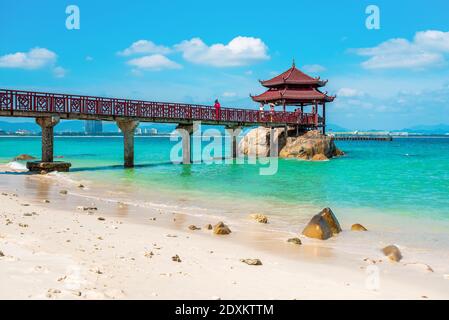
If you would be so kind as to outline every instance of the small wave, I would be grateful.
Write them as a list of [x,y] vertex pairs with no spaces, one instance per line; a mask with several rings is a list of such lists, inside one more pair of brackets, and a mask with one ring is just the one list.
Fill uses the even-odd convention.
[[12,161],[7,164],[8,167],[14,170],[24,170],[26,171],[27,169],[25,164],[24,164],[16,161]]

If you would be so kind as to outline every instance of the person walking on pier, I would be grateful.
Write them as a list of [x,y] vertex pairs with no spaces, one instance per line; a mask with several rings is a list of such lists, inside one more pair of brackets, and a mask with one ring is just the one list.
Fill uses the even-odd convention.
[[220,112],[221,106],[218,100],[218,99],[215,100],[214,109],[215,107],[215,112],[216,120],[219,121],[220,117]]
[[275,111],[275,104],[273,103],[271,103],[269,104],[270,108],[270,122],[273,122],[273,118]]

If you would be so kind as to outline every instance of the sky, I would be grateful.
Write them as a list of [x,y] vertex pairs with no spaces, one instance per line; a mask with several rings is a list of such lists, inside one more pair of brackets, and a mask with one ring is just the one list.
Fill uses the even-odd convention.
[[[408,1],[353,0],[291,1],[168,1],[49,1],[0,0],[0,88],[30,90],[178,102],[210,104],[218,97],[223,106],[256,108],[249,95],[264,92],[258,81],[268,79],[290,67],[294,58],[297,67],[309,74],[330,80],[323,90],[338,96],[327,108],[329,122],[349,129],[398,129],[421,125],[449,124],[449,22],[447,15],[449,4],[448,0]],[[74,19],[73,4],[79,11],[79,29]],[[378,16],[369,10],[371,5],[377,6]],[[367,28],[367,18],[370,26],[377,23],[378,28]]]

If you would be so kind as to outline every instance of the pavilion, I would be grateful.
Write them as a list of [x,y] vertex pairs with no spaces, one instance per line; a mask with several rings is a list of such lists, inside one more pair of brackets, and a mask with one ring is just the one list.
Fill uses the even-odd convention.
[[[266,104],[273,106],[282,106],[285,113],[287,106],[297,106],[300,108],[296,111],[304,114],[304,106],[312,106],[312,114],[316,117],[315,128],[321,128],[324,135],[325,134],[326,118],[326,103],[334,100],[336,96],[330,96],[325,92],[321,92],[319,88],[323,87],[327,84],[327,80],[322,80],[318,77],[314,78],[297,69],[294,60],[291,68],[269,80],[259,82],[268,89],[262,94],[251,97],[254,101],[260,103],[262,107]],[[320,117],[318,108],[321,105],[321,115]]]

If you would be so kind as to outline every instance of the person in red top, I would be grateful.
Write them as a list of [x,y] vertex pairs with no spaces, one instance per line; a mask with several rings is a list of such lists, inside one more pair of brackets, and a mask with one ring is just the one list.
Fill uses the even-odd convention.
[[220,110],[221,106],[218,100],[218,99],[215,100],[214,109],[215,107],[216,120],[218,121],[220,117]]

